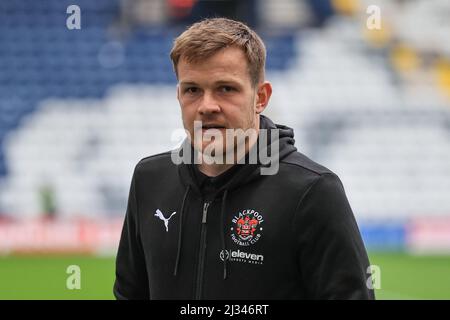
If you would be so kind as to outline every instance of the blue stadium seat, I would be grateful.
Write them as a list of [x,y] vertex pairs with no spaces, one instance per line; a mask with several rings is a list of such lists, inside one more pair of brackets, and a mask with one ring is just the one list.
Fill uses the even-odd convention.
[[[119,83],[175,83],[175,78],[169,58],[169,54],[175,32],[162,27],[148,28],[138,28],[126,38],[121,40],[124,50],[124,60],[122,65],[112,68],[103,68],[98,59],[99,52],[103,45],[111,41],[118,41],[109,35],[108,28],[117,16],[119,0],[80,0],[75,3],[82,8],[82,32],[68,31],[65,26],[66,8],[74,1],[66,0],[46,0],[45,6],[35,0],[0,1],[0,10],[0,96],[3,101],[0,105],[0,111],[4,113],[0,122],[0,142],[7,132],[19,123],[21,118],[34,110],[41,100],[50,97],[76,97],[80,98],[101,97],[112,86]],[[283,69],[293,53],[293,38],[288,35],[267,37],[268,47],[272,54],[267,64],[268,68]],[[13,92],[19,99],[10,105],[9,97]],[[3,160],[0,161],[0,168],[4,168]],[[3,158],[0,150],[0,159]]]

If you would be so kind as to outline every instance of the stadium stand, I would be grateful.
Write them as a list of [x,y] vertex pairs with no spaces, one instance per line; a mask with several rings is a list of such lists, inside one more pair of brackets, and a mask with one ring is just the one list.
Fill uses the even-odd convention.
[[[180,26],[167,27],[163,25],[133,26],[126,34],[116,30],[120,24],[120,2],[108,0],[76,0],[82,11],[82,30],[68,30],[66,9],[73,1],[48,0],[43,7],[38,1],[1,1],[0,9],[0,213],[15,219],[41,216],[45,210],[42,199],[42,190],[50,190],[57,217],[123,217],[132,168],[140,158],[173,148],[175,144],[173,132],[182,132],[179,109],[175,96],[175,80],[168,54]],[[411,7],[404,8],[403,24],[383,25],[382,38],[368,36],[364,29],[365,1],[330,1],[328,7],[317,7],[293,16],[293,10],[308,10],[308,2],[263,0],[260,7],[270,9],[274,15],[261,14],[269,27],[260,28],[268,49],[267,77],[274,85],[274,96],[266,114],[294,128],[299,149],[313,159],[329,167],[341,176],[358,220],[367,225],[367,238],[379,243],[377,227],[387,221],[391,222],[387,245],[395,246],[405,241],[404,221],[426,216],[450,219],[450,102],[448,94],[448,42],[438,41],[444,33],[429,35],[432,27],[423,22],[424,38],[413,37],[408,30],[418,11]],[[442,2],[430,9],[430,15],[449,7]],[[320,19],[310,19],[314,11],[323,13]],[[282,28],[282,17],[289,17]]]

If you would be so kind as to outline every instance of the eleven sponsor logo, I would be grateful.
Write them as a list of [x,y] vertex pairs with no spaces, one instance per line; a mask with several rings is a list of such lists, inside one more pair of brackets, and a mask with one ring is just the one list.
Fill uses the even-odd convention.
[[241,262],[253,264],[258,264],[262,265],[264,261],[264,256],[260,254],[250,253],[239,250],[222,250],[219,256],[222,261],[229,260],[227,261]]
[[261,225],[264,221],[263,216],[258,212],[252,209],[247,209],[240,212],[232,218],[231,237],[234,243],[240,246],[249,246],[254,244],[261,238],[263,229]]

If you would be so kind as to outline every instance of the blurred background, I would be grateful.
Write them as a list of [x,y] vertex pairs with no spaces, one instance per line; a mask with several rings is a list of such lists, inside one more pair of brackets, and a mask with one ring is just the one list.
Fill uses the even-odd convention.
[[[272,82],[274,90],[271,102],[265,113],[275,121],[294,128],[299,151],[336,172],[343,182],[373,264],[379,266],[376,294],[378,299],[450,299],[450,2],[445,0],[189,0],[2,0],[0,4],[0,299],[111,299],[114,276],[114,260],[121,230],[133,168],[141,158],[175,148],[172,132],[182,128],[181,115],[176,97],[176,82],[169,56],[173,39],[189,24],[205,17],[225,16],[246,22],[262,36],[267,46],[267,79]],[[66,285],[70,264],[81,268],[81,290],[69,290]]]

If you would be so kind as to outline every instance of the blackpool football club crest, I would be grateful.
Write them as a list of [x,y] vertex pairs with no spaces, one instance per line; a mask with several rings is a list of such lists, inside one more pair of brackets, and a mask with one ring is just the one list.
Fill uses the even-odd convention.
[[263,216],[258,212],[252,209],[247,209],[240,212],[233,217],[232,222],[231,233],[231,237],[234,243],[241,246],[249,246],[257,242],[261,238],[263,229],[262,224],[264,221]]

